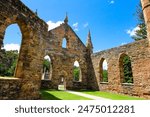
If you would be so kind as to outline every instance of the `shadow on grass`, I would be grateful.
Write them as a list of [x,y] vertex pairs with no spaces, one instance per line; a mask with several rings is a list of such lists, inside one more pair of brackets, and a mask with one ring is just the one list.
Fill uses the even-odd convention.
[[44,90],[42,90],[41,93],[41,100],[62,100],[60,98],[56,97],[53,95]]

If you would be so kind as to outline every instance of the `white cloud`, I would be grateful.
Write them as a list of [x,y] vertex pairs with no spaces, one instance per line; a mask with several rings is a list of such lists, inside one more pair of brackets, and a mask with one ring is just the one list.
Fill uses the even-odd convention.
[[20,49],[20,45],[19,44],[15,44],[11,43],[12,44],[6,44],[4,45],[4,49],[7,51],[14,50],[18,50],[18,53]]
[[136,31],[141,29],[140,28],[138,25],[137,27],[136,27],[132,29],[129,29],[125,32],[131,36],[131,37],[136,35]]
[[114,4],[115,2],[116,1],[113,0],[109,1],[109,4]]
[[78,31],[78,22],[77,22],[72,25],[75,31]]
[[89,23],[88,25],[88,22],[83,25],[84,28],[88,27]]
[[74,64],[74,66],[79,67],[79,65],[78,61],[75,61]]
[[107,65],[107,61],[105,59],[103,62],[103,69],[106,70],[107,70],[108,66]]
[[58,21],[56,22],[50,21],[47,22],[48,26],[48,31],[57,27],[61,25],[60,24],[64,23],[62,22],[64,21]]

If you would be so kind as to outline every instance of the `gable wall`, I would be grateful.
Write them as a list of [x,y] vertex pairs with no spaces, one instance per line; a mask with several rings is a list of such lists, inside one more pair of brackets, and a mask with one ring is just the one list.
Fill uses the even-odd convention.
[[[53,88],[57,89],[60,82],[61,76],[63,76],[65,71],[66,77],[65,75],[66,87],[67,89],[71,89],[82,88],[86,89],[87,81],[87,60],[88,56],[86,48],[81,41],[73,31],[68,24],[63,23],[58,27],[54,29],[49,31],[49,35],[47,39],[46,38],[45,55],[49,55],[51,57],[52,65],[52,77],[51,84],[52,82],[51,88]],[[77,60],[79,62],[82,74],[82,81],[80,82],[74,82],[73,77],[73,72],[74,62]],[[64,37],[66,38],[68,43],[68,47],[66,48],[62,48],[62,42]],[[79,84],[81,85],[78,85]]]

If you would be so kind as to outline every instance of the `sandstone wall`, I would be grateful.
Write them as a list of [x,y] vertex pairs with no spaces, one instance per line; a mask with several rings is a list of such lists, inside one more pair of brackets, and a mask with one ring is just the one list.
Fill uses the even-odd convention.
[[[87,61],[88,57],[87,50],[85,46],[81,41],[79,38],[67,23],[63,23],[58,27],[54,29],[49,31],[49,35],[46,40],[45,47],[45,55],[49,55],[51,59],[52,65],[52,77],[51,81],[53,85],[52,88],[57,89],[59,84],[60,84],[61,78],[62,77],[66,78],[65,79],[64,84],[65,85],[67,89],[73,89],[76,87],[73,85],[74,79],[73,72],[74,62],[77,61],[79,62],[81,70],[82,75],[82,79],[80,83],[82,88],[86,88],[87,84],[87,78],[88,74],[87,69]],[[65,48],[62,47],[63,38],[66,38],[67,42],[67,47]]]
[[[126,94],[132,95],[145,97],[150,98],[150,76],[149,72],[150,68],[150,53],[148,45],[148,40],[142,40],[133,43],[118,47],[103,51],[96,53],[92,55],[92,59],[95,73],[98,85],[99,85],[99,90],[105,91],[109,91]],[[121,77],[119,62],[120,56],[123,54],[125,54],[129,56],[131,60],[131,61],[133,76],[134,83],[132,85],[126,84],[122,84],[120,79],[121,79],[120,75]],[[105,58],[108,64],[108,83],[104,83],[100,82],[100,75],[99,66],[100,60],[103,58]]]
[[[15,74],[15,78],[16,77],[20,79],[0,79],[0,99],[39,99],[40,95],[39,91],[41,87],[45,88],[49,88],[58,89],[58,85],[60,85],[63,77],[64,79],[64,84],[67,89],[90,89],[120,93],[150,98],[150,72],[149,74],[150,66],[150,51],[149,44],[148,40],[143,40],[122,46],[99,52],[91,55],[90,52],[82,42],[80,39],[68,24],[68,19],[65,19],[65,22],[58,27],[52,30],[48,31],[48,27],[46,23],[42,20],[33,12],[28,8],[19,0],[0,0],[0,48],[2,46],[6,28],[10,25],[15,23],[19,25],[22,33],[22,40],[20,52]],[[121,84],[121,77],[119,61],[122,54],[126,54],[130,57],[132,65],[134,84]],[[41,81],[43,65],[43,60],[46,55],[50,56],[52,64],[52,77],[51,81],[45,80]],[[104,57],[108,63],[108,83],[100,82],[100,71],[99,73],[100,65],[99,67],[100,62]],[[80,64],[82,80],[78,82],[73,81],[73,72],[74,62],[77,60]],[[148,4],[145,8],[144,14],[145,14],[147,25],[149,21],[148,17],[149,11]],[[63,49],[62,44],[63,38],[66,38],[67,42],[67,47]],[[147,0],[143,0],[143,6],[149,1]],[[148,35],[149,38],[149,32]]]
[[9,78],[5,79],[7,78],[3,79],[1,77],[0,82],[0,100],[5,99],[3,100],[17,99],[19,96],[20,91],[21,89],[20,90],[21,84],[21,80],[19,79],[14,79],[10,78],[12,79]]
[[47,32],[48,28],[47,24],[28,8],[20,1],[18,0],[1,0],[0,3],[0,48],[1,48],[3,41],[5,33],[6,28],[10,25],[16,23],[14,24],[18,24],[21,30],[22,34],[22,40],[20,52],[16,70],[15,75],[15,77],[20,78],[22,81],[21,90],[19,95],[19,99],[37,99],[39,96],[40,81],[41,77],[42,62],[43,58],[42,58],[44,53],[42,44],[44,43],[44,40],[47,36]]

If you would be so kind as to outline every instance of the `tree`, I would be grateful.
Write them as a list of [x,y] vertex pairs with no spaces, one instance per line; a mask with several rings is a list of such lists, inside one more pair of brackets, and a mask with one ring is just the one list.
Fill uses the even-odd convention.
[[75,66],[74,67],[74,72],[73,70],[74,74],[74,79],[75,81],[79,81],[80,73],[80,68]]
[[18,51],[16,50],[7,51],[3,49],[1,49],[0,52],[0,76],[13,76],[14,74],[14,73],[16,66],[18,55]]
[[136,41],[143,39],[146,39],[147,37],[147,30],[145,22],[143,13],[142,8],[141,2],[137,7],[136,14],[136,15],[138,22],[138,26],[137,24],[138,30],[135,31],[135,35],[131,37]]
[[51,63],[48,59],[44,59],[43,64],[43,69],[45,69],[45,71],[50,71],[50,67]]
[[108,82],[108,71],[107,70],[103,70],[103,82]]
[[130,56],[125,56],[123,59],[123,65],[124,75],[124,79],[123,83],[133,83],[133,77],[132,72],[131,61],[129,57]]

